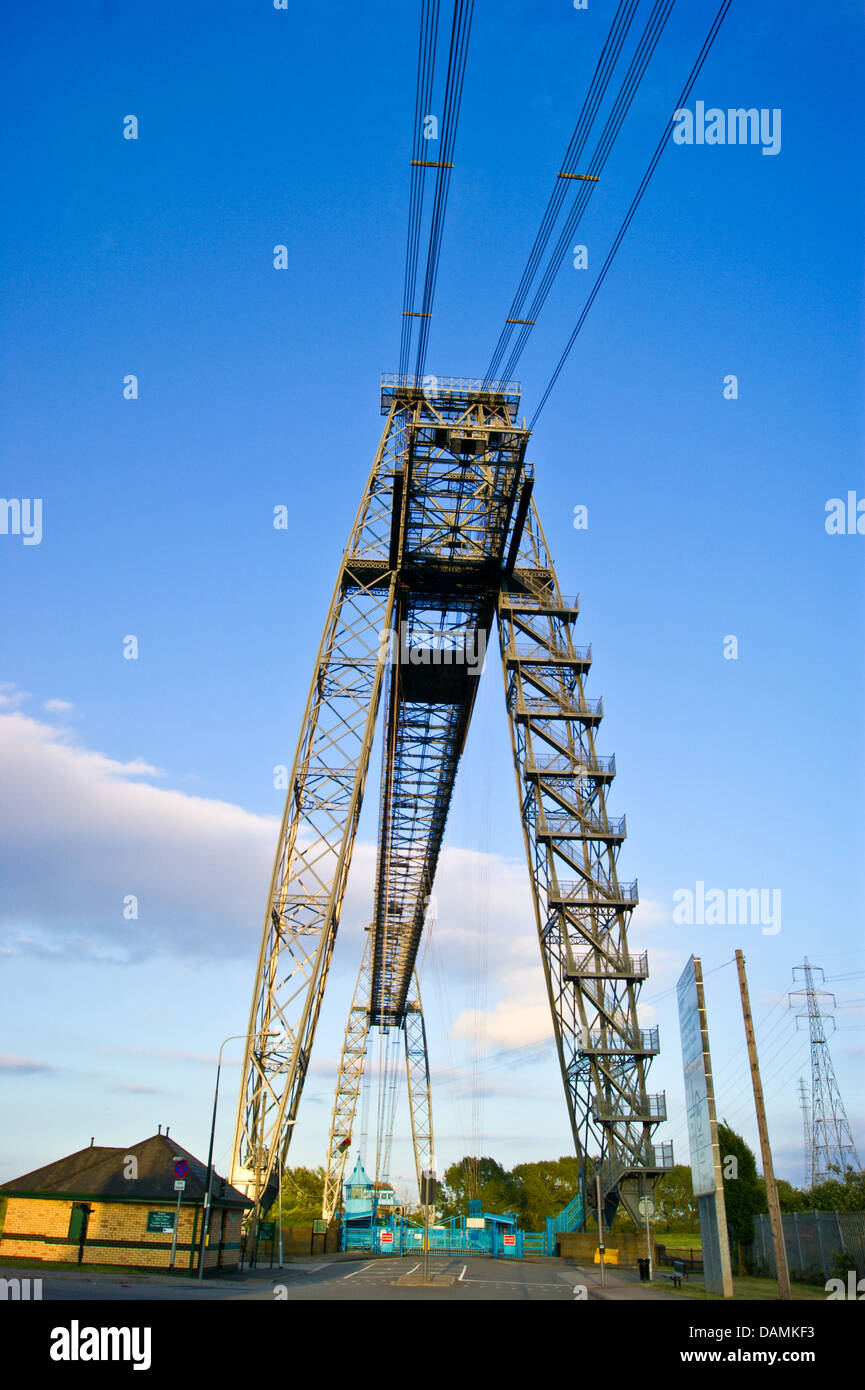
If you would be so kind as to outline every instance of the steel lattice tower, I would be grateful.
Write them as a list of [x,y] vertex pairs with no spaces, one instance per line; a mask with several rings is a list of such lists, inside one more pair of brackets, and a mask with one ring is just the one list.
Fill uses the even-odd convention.
[[805,1004],[808,1011],[797,1015],[797,1019],[808,1019],[810,1039],[812,1086],[810,1136],[810,1187],[852,1170],[859,1171],[860,1163],[836,1079],[824,1027],[824,1018],[830,1018],[834,1026],[834,1016],[823,1013],[823,1000],[831,1000],[831,1007],[835,1008],[835,996],[815,986],[814,974],[819,971],[823,983],[825,973],[818,967],[812,967],[806,957],[803,966],[794,968],[794,982],[801,972],[805,988],[789,993],[790,1003]]
[[799,1078],[799,1084],[800,1106],[803,1118],[803,1147],[805,1167],[806,1185],[809,1190],[813,1185],[813,1145],[810,1104],[810,1100],[807,1094],[805,1078]]
[[533,501],[533,471],[525,456],[530,431],[518,423],[519,389],[517,383],[385,375],[380,396],[386,424],[339,571],[313,676],[289,787],[265,915],[235,1129],[231,1181],[252,1197],[257,1215],[270,1204],[297,1114],[340,917],[380,704],[385,705],[378,851],[373,912],[346,1035],[332,1126],[325,1205],[329,1215],[339,1200],[339,1186],[370,1028],[404,1028],[416,1161],[421,1169],[432,1150],[428,1071],[415,963],[488,638],[496,621],[534,913],[574,1143],[585,1180],[587,1158],[599,1159],[604,1193],[639,1222],[638,1201],[672,1163],[672,1145],[654,1145],[653,1131],[666,1114],[664,1096],[647,1092],[647,1071],[658,1050],[658,1030],[639,1028],[636,997],[648,973],[646,954],[631,955],[626,935],[638,885],[620,880],[616,863],[626,831],[624,818],[610,820],[605,803],[616,761],[594,749],[603,703],[584,694],[592,650],[573,641],[579,601],[562,596]]

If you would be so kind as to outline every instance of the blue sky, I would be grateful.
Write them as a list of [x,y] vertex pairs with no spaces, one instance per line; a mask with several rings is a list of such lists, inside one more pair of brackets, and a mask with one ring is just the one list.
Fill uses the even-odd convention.
[[[2,496],[43,499],[42,543],[0,535],[4,604],[1,718],[9,791],[2,823],[4,1024],[0,1044],[7,1133],[0,1176],[11,1177],[85,1144],[135,1142],[166,1122],[189,1149],[205,1150],[215,1053],[224,1036],[245,1030],[261,916],[281,806],[272,767],[290,760],[336,567],[379,436],[378,377],[398,364],[418,6],[151,5],[144,14],[109,1],[4,13],[12,60],[3,94],[7,212],[3,223]],[[807,1047],[778,1002],[805,954],[824,967],[840,1004],[833,1056],[863,1159],[862,708],[863,537],[826,535],[827,499],[865,493],[862,463],[862,193],[855,154],[862,144],[862,20],[858,4],[734,3],[690,102],[782,110],[782,150],[772,157],[753,146],[669,147],[531,441],[536,497],[564,591],[581,593],[580,637],[595,649],[589,694],[605,696],[599,751],[618,755],[611,809],[629,816],[621,870],[641,883],[632,939],[651,953],[645,1020],[660,1022],[663,1052],[651,1080],[681,1110],[681,1066],[673,984],[692,950],[711,971],[745,948],[759,1027],[766,1039],[772,1131],[782,1176],[802,1177],[797,1077],[807,1074]],[[449,828],[438,928],[423,965],[441,1164],[480,1148],[509,1164],[570,1149],[531,921],[498,668],[489,663]],[[427,368],[442,375],[483,374],[607,32],[613,4],[476,3]],[[563,266],[518,371],[527,417],[540,397],[715,13],[714,0],[679,0],[580,229],[590,269]],[[337,1058],[366,916],[376,806],[370,801],[292,1156],[322,1162]],[[755,1142],[732,967],[707,980],[720,1107]],[[782,930],[674,924],[672,894],[696,885],[782,889]],[[237,1067],[224,1089],[217,1148],[227,1158]],[[274,505],[290,508],[290,530],[273,530]],[[122,920],[122,897],[135,893],[140,919]],[[122,659],[125,635],[139,636],[140,660]],[[125,374],[139,376],[139,400],[122,399]],[[121,138],[126,114],[139,116],[139,140]],[[289,247],[288,270],[273,270],[273,245]],[[398,1142],[394,1169],[411,1172],[407,1146]],[[576,505],[588,506],[588,530],[571,525]],[[722,396],[727,374],[739,377],[738,400]],[[723,659],[726,636],[738,637],[738,661]]]

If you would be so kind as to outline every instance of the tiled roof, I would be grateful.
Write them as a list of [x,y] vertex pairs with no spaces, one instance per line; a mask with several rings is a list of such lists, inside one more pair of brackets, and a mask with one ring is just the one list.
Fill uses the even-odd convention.
[[[136,1144],[118,1148],[91,1146],[1,1185],[0,1194],[22,1193],[138,1201],[176,1201],[174,1164],[179,1159],[185,1159],[188,1164],[183,1202],[203,1202],[206,1185],[207,1166],[167,1135],[158,1134]],[[213,1190],[214,1206],[247,1207],[252,1204],[234,1187],[214,1173]],[[126,1178],[129,1156],[137,1159],[137,1178]]]

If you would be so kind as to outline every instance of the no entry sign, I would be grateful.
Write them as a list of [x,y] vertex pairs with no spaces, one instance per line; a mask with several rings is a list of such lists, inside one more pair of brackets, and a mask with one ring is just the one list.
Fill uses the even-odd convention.
[[509,1234],[505,1233],[503,1236],[503,1242],[504,1246],[515,1246],[516,1242],[516,1238],[514,1234]]
[[380,1243],[383,1245],[393,1245],[393,1232],[382,1231],[380,1234]]

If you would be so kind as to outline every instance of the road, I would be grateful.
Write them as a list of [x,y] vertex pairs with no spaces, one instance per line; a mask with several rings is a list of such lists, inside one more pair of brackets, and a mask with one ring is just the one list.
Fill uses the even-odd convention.
[[161,1301],[361,1301],[365,1300],[524,1301],[573,1300],[580,1270],[556,1260],[529,1262],[441,1256],[429,1256],[428,1277],[437,1284],[397,1283],[401,1279],[421,1279],[423,1271],[421,1259],[394,1257],[352,1261],[323,1259],[289,1265],[283,1270],[254,1271],[215,1283],[137,1275],[131,1271],[51,1274],[48,1267],[0,1269],[0,1276],[26,1276],[42,1278],[42,1302]]

